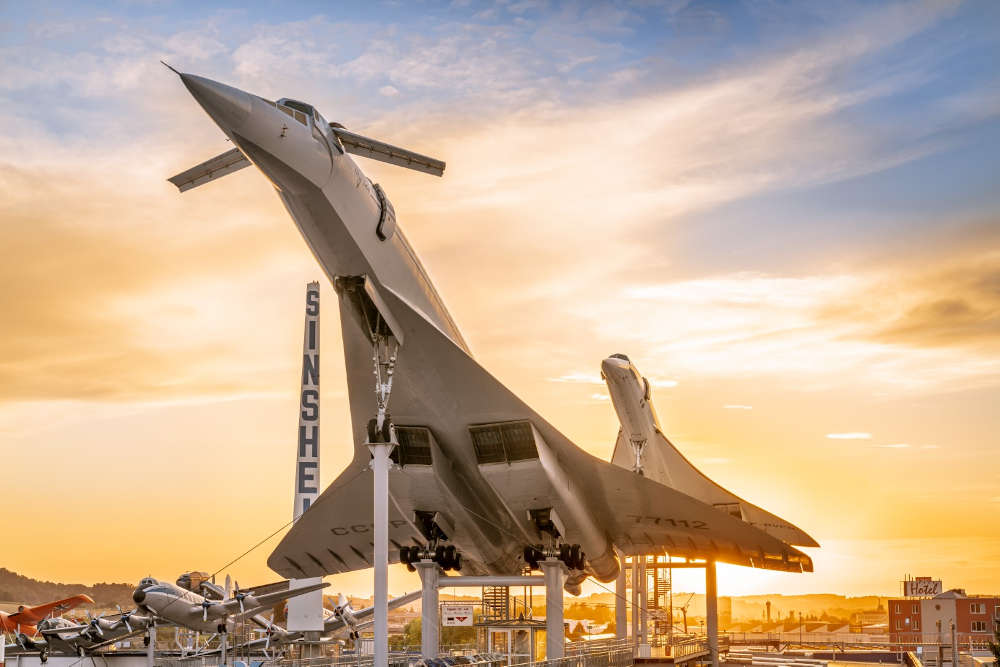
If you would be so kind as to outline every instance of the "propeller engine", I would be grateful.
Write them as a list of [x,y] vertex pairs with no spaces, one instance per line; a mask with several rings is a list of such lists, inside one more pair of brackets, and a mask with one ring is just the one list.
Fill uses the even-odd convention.
[[123,612],[123,611],[120,605],[116,605],[120,617],[112,624],[112,629],[117,629],[120,627],[124,626],[130,634],[134,631],[132,626],[129,621],[129,619],[138,609],[134,609],[128,612]]
[[85,636],[94,641],[98,641],[104,638],[104,630],[100,622],[104,615],[104,611],[96,617],[93,616],[89,610],[86,613],[88,620],[87,627],[81,631],[81,635]]

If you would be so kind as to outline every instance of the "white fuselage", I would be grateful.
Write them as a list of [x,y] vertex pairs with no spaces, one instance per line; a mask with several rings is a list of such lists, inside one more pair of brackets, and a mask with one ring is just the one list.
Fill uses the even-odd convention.
[[167,582],[157,581],[153,583],[141,585],[133,594],[133,599],[140,608],[146,610],[159,618],[189,629],[207,633],[216,633],[221,623],[225,623],[228,631],[232,631],[234,624],[233,619],[219,616],[210,605],[206,619],[202,605],[207,598]]
[[661,459],[650,455],[657,434],[661,432],[659,421],[652,404],[649,384],[647,380],[641,376],[633,364],[623,355],[614,355],[602,361],[601,370],[606,383],[613,406],[619,418],[624,439],[632,448],[632,469],[645,475],[649,466],[656,468],[651,477],[669,486],[673,486],[673,480],[669,469]]
[[[182,79],[195,98],[237,146],[269,179],[326,275],[335,285],[338,278],[363,276],[372,282],[376,290],[398,299],[444,335],[455,346],[471,357],[468,347],[423,266],[398,225],[389,239],[381,240],[375,231],[382,211],[373,184],[349,155],[340,152],[329,132],[323,132],[323,117],[291,117],[267,100],[201,77],[183,74]],[[467,524],[477,524],[486,535],[468,553],[492,571],[504,574],[516,569],[523,543],[502,527],[512,522],[507,509],[496,494],[476,490],[465,481],[451,485],[455,508],[468,508]],[[342,323],[357,460],[367,461],[370,455],[364,446],[367,421],[376,414],[375,396],[371,390],[371,341],[361,331],[344,324],[345,317],[342,311]],[[404,341],[391,408],[418,392],[417,400],[429,406],[441,403],[426,390],[427,371],[412,373],[425,381],[422,388],[406,386],[407,367],[433,368],[434,361],[426,350],[407,348]],[[482,479],[474,457],[464,444],[467,431],[461,439],[439,438],[461,480]],[[455,424],[463,433],[466,424]]]

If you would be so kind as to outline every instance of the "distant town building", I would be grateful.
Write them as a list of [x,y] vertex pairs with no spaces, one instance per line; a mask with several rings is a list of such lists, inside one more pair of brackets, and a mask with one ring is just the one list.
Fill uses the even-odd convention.
[[992,635],[994,625],[1000,621],[1000,597],[994,596],[967,595],[964,589],[952,589],[931,597],[919,598],[896,598],[888,600],[888,609],[890,641],[915,645],[926,643],[949,643],[951,639],[951,629],[953,623],[961,646],[969,643],[980,644],[986,642]]
[[733,602],[732,597],[724,596],[718,598],[718,613],[719,627],[727,627],[731,624],[733,619],[732,612],[732,606]]
[[877,609],[857,612],[853,614],[850,620],[852,625],[858,626],[863,632],[865,628],[876,627],[887,627],[889,620],[888,612],[880,600]]

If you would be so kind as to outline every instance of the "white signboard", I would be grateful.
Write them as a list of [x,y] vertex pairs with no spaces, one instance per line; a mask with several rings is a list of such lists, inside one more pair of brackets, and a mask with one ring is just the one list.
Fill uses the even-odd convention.
[[442,620],[442,626],[473,626],[474,614],[474,604],[443,603],[441,608]]
[[903,582],[903,594],[907,597],[917,597],[932,596],[940,594],[943,589],[941,580],[933,580],[929,577],[918,577],[911,580],[907,580]]

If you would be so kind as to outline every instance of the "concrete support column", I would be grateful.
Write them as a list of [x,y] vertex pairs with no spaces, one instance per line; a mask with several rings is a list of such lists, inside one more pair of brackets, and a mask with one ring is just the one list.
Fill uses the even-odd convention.
[[556,558],[547,558],[539,563],[541,567],[545,581],[546,599],[546,660],[560,659],[564,657],[564,626],[563,603],[563,587],[566,571],[564,564]]
[[633,556],[631,569],[632,587],[631,601],[632,611],[631,615],[632,625],[632,635],[633,643],[637,645],[640,641],[639,636],[639,627],[640,623],[639,614],[639,597],[641,588],[639,580],[639,573],[638,556]]
[[647,579],[646,556],[642,555],[639,566],[640,596],[640,614],[638,638],[639,638],[639,657],[649,657],[651,654],[649,645],[648,632],[649,619],[648,618],[648,600]]
[[719,667],[719,646],[718,639],[719,635],[718,622],[718,601],[716,573],[716,562],[710,559],[706,564],[705,570],[706,592],[706,630],[711,662],[712,667]]
[[388,473],[392,443],[375,443],[368,445],[373,457],[372,466],[374,477],[373,509],[374,535],[374,580],[373,584],[374,596],[374,634],[373,667],[388,667],[388,598],[387,581],[388,557]]
[[425,660],[437,658],[439,653],[439,629],[438,625],[440,568],[438,564],[426,559],[414,564],[420,577],[422,586],[421,609],[421,657]]
[[615,609],[616,639],[625,639],[627,636],[627,602],[625,562],[624,555],[619,552],[618,555],[621,565],[615,586]]

